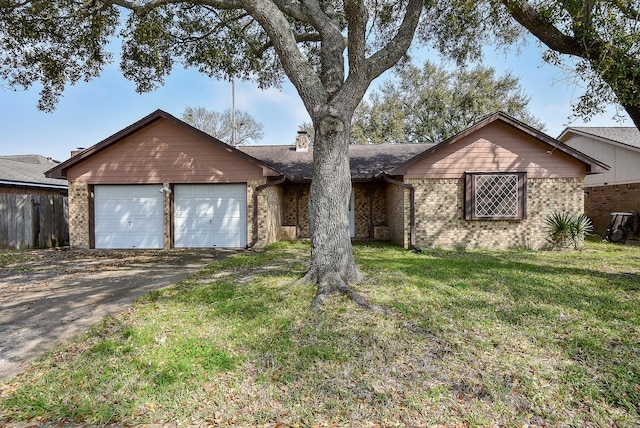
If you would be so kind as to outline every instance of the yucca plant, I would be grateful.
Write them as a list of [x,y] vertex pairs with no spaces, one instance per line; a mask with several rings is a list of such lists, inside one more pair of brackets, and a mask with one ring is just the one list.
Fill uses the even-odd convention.
[[583,214],[575,214],[563,212],[564,213],[554,213],[546,216],[544,221],[548,235],[547,239],[551,244],[553,248],[568,248],[572,246],[575,249],[580,248],[584,242],[584,238],[593,232],[593,225],[590,218]]

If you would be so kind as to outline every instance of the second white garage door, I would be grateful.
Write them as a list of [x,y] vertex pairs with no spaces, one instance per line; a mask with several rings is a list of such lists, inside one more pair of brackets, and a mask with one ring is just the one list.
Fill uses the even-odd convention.
[[247,243],[246,184],[213,184],[211,185],[174,185],[174,227],[175,247],[182,248],[204,248],[215,247],[238,248],[244,247]]

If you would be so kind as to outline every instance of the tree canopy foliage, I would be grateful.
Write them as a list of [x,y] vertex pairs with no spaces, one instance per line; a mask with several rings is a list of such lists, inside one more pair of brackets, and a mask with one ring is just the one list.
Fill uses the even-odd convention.
[[543,60],[562,68],[568,79],[575,79],[576,83],[586,85],[584,93],[573,107],[575,116],[587,120],[594,115],[602,112],[613,103],[621,105],[633,120],[636,126],[640,128],[640,6],[637,1],[620,0],[463,0],[436,1],[434,7],[439,13],[432,16],[432,27],[444,29],[433,33],[435,47],[442,53],[461,62],[481,58],[483,46],[492,44],[512,49],[514,43],[525,41],[526,34],[531,34],[549,48],[543,56]]
[[356,108],[352,125],[352,141],[357,144],[378,143],[438,143],[476,123],[480,118],[497,111],[502,111],[536,128],[543,130],[545,126],[528,111],[529,98],[525,95],[516,77],[509,73],[502,76],[497,76],[494,68],[478,65],[472,69],[462,68],[450,70],[427,61],[421,68],[410,64],[398,70],[396,79],[387,80]]
[[563,54],[579,59],[576,65],[571,64],[572,68],[587,84],[586,90],[574,108],[576,115],[587,119],[597,113],[602,112],[607,105],[616,102],[623,106],[636,125],[640,129],[640,2],[628,0],[608,0],[604,1],[586,0],[540,1],[501,0],[511,16],[549,48],[544,58],[549,62],[558,65],[567,60]]
[[235,127],[237,145],[243,145],[252,142],[258,142],[264,135],[262,131],[264,126],[254,118],[247,111],[235,110],[235,126],[233,117],[234,112],[230,109],[219,112],[199,106],[197,107],[186,107],[181,116],[182,120],[208,134],[213,136],[226,143],[232,144],[233,138],[233,128]]

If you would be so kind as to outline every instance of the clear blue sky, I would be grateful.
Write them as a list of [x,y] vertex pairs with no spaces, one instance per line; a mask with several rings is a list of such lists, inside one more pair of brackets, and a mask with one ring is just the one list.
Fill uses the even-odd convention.
[[[0,87],[0,155],[41,154],[62,161],[67,159],[71,151],[78,147],[90,147],[157,109],[162,109],[179,118],[186,106],[200,106],[220,111],[231,107],[231,83],[208,78],[193,70],[185,70],[177,66],[165,85],[154,92],[140,95],[135,92],[133,83],[122,78],[115,63],[105,69],[100,78],[87,83],[82,82],[67,89],[54,113],[44,113],[36,110],[39,88],[16,92]],[[583,91],[558,69],[542,63],[538,48],[532,44],[520,54],[487,54],[484,64],[493,66],[500,76],[509,70],[519,78],[522,89],[530,98],[530,111],[546,124],[546,133],[556,138],[568,124],[568,118],[571,114],[571,105]],[[265,137],[262,144],[293,144],[298,126],[310,120],[295,90],[288,82],[281,89],[261,90],[252,82],[236,82],[236,108],[246,111],[263,124]],[[630,119],[622,123],[613,120],[615,109],[596,117],[586,124],[580,121],[572,122],[571,126],[634,126]],[[380,83],[385,76],[373,83]]]

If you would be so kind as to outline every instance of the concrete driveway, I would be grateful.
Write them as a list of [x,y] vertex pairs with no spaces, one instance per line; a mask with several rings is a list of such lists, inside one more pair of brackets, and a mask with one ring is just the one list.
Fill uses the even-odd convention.
[[214,260],[223,258],[231,252],[210,249],[206,250],[181,250],[159,251],[129,250],[72,250],[68,251],[44,250],[26,252],[29,260],[3,268],[0,272],[0,382],[8,380],[22,371],[30,361],[43,355],[57,344],[67,340],[85,331],[106,315],[124,311],[128,305],[143,295],[175,283],[204,267]]

